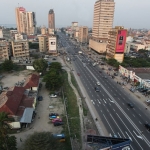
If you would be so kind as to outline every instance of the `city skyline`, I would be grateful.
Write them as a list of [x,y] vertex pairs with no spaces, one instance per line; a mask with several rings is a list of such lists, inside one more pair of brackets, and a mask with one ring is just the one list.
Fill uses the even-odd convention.
[[[92,28],[93,24],[93,13],[94,7],[93,7],[96,0],[86,1],[88,0],[77,1],[79,0],[71,0],[73,1],[67,0],[59,1],[45,0],[45,2],[40,1],[38,2],[34,0],[32,1],[27,0],[25,1],[21,0],[17,1],[17,0],[10,1],[0,0],[2,1],[0,7],[1,12],[4,12],[0,13],[0,20],[1,20],[0,24],[16,24],[15,15],[15,8],[18,7],[18,2],[20,7],[25,7],[27,11],[32,11],[36,13],[37,26],[41,26],[45,25],[47,27],[48,22],[47,19],[47,13],[49,9],[53,9],[55,13],[55,19],[56,27],[63,27],[71,25],[71,21],[75,21],[79,22],[79,25],[83,26],[85,25],[91,28]],[[150,21],[147,18],[149,17],[147,12],[145,11],[147,10],[150,3],[150,1],[146,0],[142,3],[144,1],[140,0],[138,1],[134,0],[130,1],[131,0],[122,1],[124,0],[115,0],[115,5],[114,22],[113,26],[115,26],[120,25],[125,27],[126,28],[149,28]],[[2,16],[5,12],[6,17]],[[141,10],[143,11],[138,11]]]

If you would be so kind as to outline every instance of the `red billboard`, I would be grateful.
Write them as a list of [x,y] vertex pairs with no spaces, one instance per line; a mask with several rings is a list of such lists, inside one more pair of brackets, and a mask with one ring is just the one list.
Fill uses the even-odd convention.
[[19,7],[19,11],[24,12],[25,12],[25,8],[23,7]]
[[127,30],[120,30],[119,29],[118,34],[116,45],[116,53],[124,53],[125,46],[126,42]]

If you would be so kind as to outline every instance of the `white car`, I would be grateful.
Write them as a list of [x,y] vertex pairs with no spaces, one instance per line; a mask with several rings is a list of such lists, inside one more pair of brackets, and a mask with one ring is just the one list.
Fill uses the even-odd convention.
[[51,93],[50,98],[56,98],[58,96],[54,94],[52,94]]
[[150,100],[146,100],[147,103],[150,103]]
[[100,82],[98,80],[97,85],[100,85]]

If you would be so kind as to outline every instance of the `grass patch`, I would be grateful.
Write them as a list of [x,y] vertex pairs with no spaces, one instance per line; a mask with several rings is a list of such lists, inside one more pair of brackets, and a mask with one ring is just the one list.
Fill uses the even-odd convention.
[[81,133],[80,135],[81,131],[80,126],[79,109],[77,103],[77,99],[75,94],[73,90],[69,84],[68,81],[68,76],[67,72],[63,72],[64,85],[63,83],[63,85],[64,95],[66,99],[66,106],[67,114],[69,115],[68,119],[70,128],[71,137],[74,138],[76,137],[79,141],[79,142],[81,146]]
[[[71,75],[71,81],[74,86],[77,90],[81,98],[81,100],[83,99],[83,95],[82,94],[76,81],[72,73]],[[83,101],[82,101],[83,111],[84,116],[88,116],[87,115],[88,110],[84,107]]]

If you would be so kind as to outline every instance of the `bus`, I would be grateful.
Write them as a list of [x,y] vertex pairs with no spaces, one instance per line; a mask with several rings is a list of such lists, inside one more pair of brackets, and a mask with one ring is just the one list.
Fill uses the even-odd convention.
[[65,135],[63,134],[53,134],[54,137],[60,141],[58,142],[65,142]]

